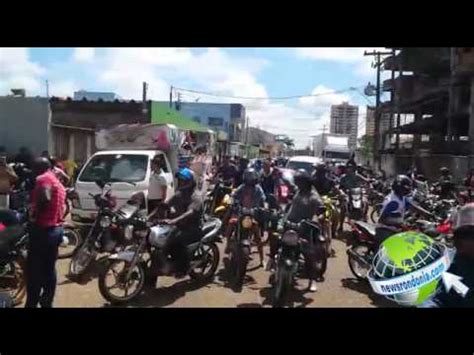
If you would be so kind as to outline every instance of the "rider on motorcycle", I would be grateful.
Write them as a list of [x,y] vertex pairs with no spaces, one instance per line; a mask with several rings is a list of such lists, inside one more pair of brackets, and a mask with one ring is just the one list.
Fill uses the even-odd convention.
[[[285,218],[285,219],[293,223],[298,223],[304,220],[313,220],[319,216],[324,212],[324,206],[320,197],[316,191],[312,191],[312,180],[310,174],[303,169],[299,169],[295,174],[294,179],[295,184],[298,188],[298,191],[294,197],[290,209]],[[315,267],[315,261],[324,256],[319,255],[318,251],[313,248],[315,250],[304,250],[305,264],[309,278],[309,290],[314,293],[317,289],[315,281],[322,282],[324,279],[322,270],[317,270]],[[306,230],[302,236],[303,238],[307,238],[309,236],[310,230]],[[275,249],[272,253],[276,253]]]
[[410,195],[412,188],[412,181],[407,175],[398,175],[392,184],[392,190],[390,194],[386,196],[380,214],[377,227],[376,228],[376,240],[379,245],[388,237],[400,231],[400,227],[403,225],[404,221],[405,212],[410,208],[421,214],[425,215],[429,217],[434,217],[431,213],[416,205],[408,195]]
[[[370,180],[362,176],[356,172],[356,165],[348,161],[345,168],[345,173],[340,179],[339,186],[340,184],[340,193],[343,198],[341,212],[341,219],[340,226],[338,232],[342,233],[343,229],[343,225],[346,217],[348,200],[347,197],[346,192],[351,189],[360,187],[364,184],[370,183]],[[365,207],[363,215],[365,217],[367,213],[367,202],[364,198],[363,203]]]
[[312,177],[313,181],[313,184],[317,191],[321,196],[327,195],[333,190],[335,186],[335,182],[334,178],[330,177],[327,167],[324,163],[320,163],[315,166],[315,169]]
[[[245,208],[263,208],[266,199],[265,194],[262,188],[258,183],[258,175],[254,168],[247,168],[243,174],[243,184],[238,187],[232,196],[235,205],[240,205]],[[263,219],[258,216],[255,216],[259,226],[255,229],[254,235],[257,240],[258,248],[260,259],[260,266],[264,265],[263,245],[260,241],[262,232],[261,228],[264,224]],[[232,230],[232,226],[229,224],[226,230],[227,244],[225,252],[229,252],[229,240]]]
[[449,169],[446,167],[441,167],[440,170],[441,175],[439,179],[438,180],[437,184],[439,187],[439,192],[440,198],[444,199],[448,199],[452,198],[453,194],[454,192],[455,194],[455,187],[453,183],[453,179]]
[[166,204],[170,213],[170,218],[160,221],[160,223],[169,225],[176,226],[166,243],[164,250],[173,256],[177,269],[178,277],[184,276],[188,272],[189,261],[187,255],[186,246],[200,237],[201,231],[201,218],[203,207],[203,203],[201,197],[194,192],[197,184],[193,171],[187,168],[182,168],[176,173],[177,183],[177,192]]
[[454,288],[448,291],[443,288],[437,293],[433,299],[426,302],[420,307],[443,307],[470,308],[474,307],[474,293],[471,291],[474,287],[474,203],[469,203],[464,206],[458,211],[454,217],[454,237],[455,253],[452,263],[447,271],[458,276],[469,289],[468,293],[464,297],[456,292]]

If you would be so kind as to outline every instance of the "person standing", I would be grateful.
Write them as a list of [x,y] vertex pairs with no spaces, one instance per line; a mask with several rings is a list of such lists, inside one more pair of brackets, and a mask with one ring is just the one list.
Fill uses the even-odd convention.
[[7,164],[6,156],[0,156],[0,208],[4,208],[9,209],[10,205],[10,193],[14,184],[18,179],[18,178],[14,170],[9,166]]
[[26,308],[35,308],[40,304],[42,308],[52,308],[57,283],[56,268],[56,262],[58,254],[58,248],[63,238],[63,224],[65,189],[51,169],[51,164],[47,158],[37,158],[33,165],[33,171],[36,177],[36,182],[31,196],[32,200],[31,215],[32,228],[28,242],[27,271],[27,293]]
[[156,155],[153,159],[151,163],[151,167],[152,171],[150,176],[148,194],[148,204],[149,218],[156,215],[160,218],[162,218],[159,210],[165,200],[166,202],[167,194],[167,182],[163,168],[166,166],[163,155]]

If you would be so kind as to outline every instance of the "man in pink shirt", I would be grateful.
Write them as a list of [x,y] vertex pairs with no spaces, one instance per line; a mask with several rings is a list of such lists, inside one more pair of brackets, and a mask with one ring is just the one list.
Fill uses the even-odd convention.
[[63,238],[63,219],[64,211],[65,189],[52,170],[49,160],[45,158],[39,158],[34,161],[33,171],[37,177],[35,185],[31,196],[32,200],[31,215],[32,228],[29,240],[27,266],[27,299],[25,307],[36,308],[39,303],[43,309],[52,307],[57,282],[56,269],[56,262],[58,254],[58,248]]

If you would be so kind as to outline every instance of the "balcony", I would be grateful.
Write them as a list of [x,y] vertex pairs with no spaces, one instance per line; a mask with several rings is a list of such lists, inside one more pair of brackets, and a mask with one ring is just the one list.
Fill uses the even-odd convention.
[[430,48],[420,47],[408,47],[410,48],[403,47],[398,55],[387,57],[384,63],[384,70],[407,71],[439,74],[449,72],[450,64],[450,51],[449,47],[434,47]]

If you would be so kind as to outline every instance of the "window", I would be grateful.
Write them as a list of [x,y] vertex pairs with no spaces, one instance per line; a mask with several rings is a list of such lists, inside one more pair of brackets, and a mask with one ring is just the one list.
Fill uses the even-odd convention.
[[194,119],[192,120],[198,123],[201,123],[201,118],[199,116],[195,116],[191,119]]
[[224,125],[224,121],[223,118],[219,117],[208,117],[208,124],[209,126],[213,126],[222,127]]
[[92,158],[79,177],[79,181],[86,182],[94,182],[98,180],[102,180],[105,182],[139,182],[145,179],[148,166],[148,156],[144,155],[122,155],[99,155]]

